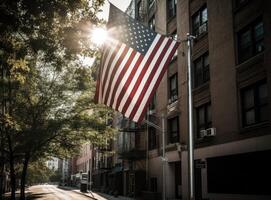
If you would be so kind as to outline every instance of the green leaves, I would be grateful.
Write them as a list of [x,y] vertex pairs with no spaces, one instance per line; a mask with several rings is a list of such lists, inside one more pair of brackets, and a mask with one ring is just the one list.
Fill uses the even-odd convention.
[[88,39],[91,27],[104,23],[95,16],[104,2],[100,0],[93,1],[83,0],[78,1],[66,0],[41,0],[37,1],[19,0],[1,2],[0,11],[0,31],[1,57],[0,69],[4,71],[5,76],[1,77],[1,91],[3,95],[0,102],[9,101],[1,107],[7,106],[8,117],[1,119],[1,125],[9,127],[9,137],[14,151],[30,153],[33,159],[39,157],[36,155],[57,154],[73,154],[77,146],[86,141],[92,142],[96,144],[104,142],[104,138],[111,138],[115,131],[107,125],[107,120],[110,116],[110,111],[103,107],[98,107],[92,103],[95,89],[92,69],[82,66],[80,57],[98,55],[97,49],[93,48]]

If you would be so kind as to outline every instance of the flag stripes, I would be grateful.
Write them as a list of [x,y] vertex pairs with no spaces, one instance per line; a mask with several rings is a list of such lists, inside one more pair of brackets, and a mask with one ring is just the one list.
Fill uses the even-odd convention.
[[170,61],[177,48],[176,42],[160,35],[157,35],[149,50],[144,57],[139,53],[123,44],[116,43],[104,51],[103,59],[105,60],[101,67],[102,71],[100,72],[101,77],[99,81],[99,103],[103,103],[115,109],[134,121],[140,121],[144,118],[144,113],[150,100],[149,96],[158,88],[157,80],[161,79],[166,69],[165,65]]
[[[136,122],[139,122],[143,120],[146,110],[167,68],[167,67],[178,47],[179,43],[171,39],[156,33],[148,29],[132,19],[120,11],[115,7],[111,6],[112,10],[111,14],[117,19],[111,24],[113,31],[119,31],[119,34],[115,32],[110,40],[104,46],[96,89],[95,100],[96,102],[105,104],[120,112],[126,117]],[[118,28],[115,26],[121,26]]]

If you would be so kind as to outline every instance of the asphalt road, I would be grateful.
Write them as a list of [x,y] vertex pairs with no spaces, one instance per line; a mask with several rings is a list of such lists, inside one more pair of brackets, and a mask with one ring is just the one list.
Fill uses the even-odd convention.
[[54,185],[37,185],[29,188],[28,193],[28,199],[43,200],[91,200],[91,198],[85,196],[72,191],[66,190],[61,189]]

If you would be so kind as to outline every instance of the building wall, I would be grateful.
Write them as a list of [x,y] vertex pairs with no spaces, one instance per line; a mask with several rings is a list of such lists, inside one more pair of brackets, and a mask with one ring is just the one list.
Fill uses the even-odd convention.
[[[177,0],[177,15],[171,19],[167,19],[167,1],[156,1],[156,5],[150,10],[144,23],[147,24],[149,19],[155,16],[155,31],[165,35],[171,35],[177,29],[178,40],[181,42],[178,51],[178,57],[171,62],[167,73],[163,78],[156,93],[156,109],[151,113],[157,116],[164,114],[168,120],[175,116],[179,116],[179,142],[170,145],[169,139],[169,127],[166,119],[166,156],[168,161],[166,165],[166,198],[176,198],[175,176],[178,174],[173,166],[181,161],[182,199],[188,199],[188,177],[187,154],[188,129],[187,72],[187,45],[185,41],[188,33],[192,33],[192,16],[207,4],[208,16],[208,31],[200,36],[193,42],[192,53],[192,63],[206,53],[210,54],[209,59],[210,80],[198,87],[193,88],[195,150],[196,192],[196,199],[204,198],[212,200],[217,199],[267,199],[271,196],[257,195],[251,195],[229,194],[209,192],[208,185],[208,160],[232,155],[239,156],[245,153],[250,156],[254,153],[264,156],[271,148],[270,132],[271,106],[271,83],[270,78],[271,66],[271,4],[269,0],[245,1],[244,6],[236,8],[236,0],[229,1],[225,0],[218,1],[206,0]],[[269,121],[244,128],[242,124],[242,113],[241,90],[263,78],[267,79],[269,111]],[[264,25],[264,51],[242,63],[238,64],[238,32],[259,16],[262,16]],[[157,177],[157,191],[161,194],[163,185],[162,174],[161,154],[162,146],[162,133],[157,130],[157,147],[153,150],[148,151],[146,163],[147,178]],[[216,130],[216,135],[212,137],[196,138],[197,124],[196,109],[200,106],[211,101],[212,125]],[[178,100],[173,104],[169,104],[168,100],[169,86],[169,77],[176,72],[178,73]],[[159,117],[148,117],[161,127],[161,121]],[[147,138],[147,131],[145,130],[145,141]]]
[[78,172],[87,172],[91,170],[92,151],[92,147],[91,144],[87,143],[83,145],[82,145],[80,154],[77,159],[76,163]]
[[50,169],[54,171],[58,170],[58,165],[59,159],[55,157],[52,157],[51,160],[46,161],[46,166]]
[[[261,195],[249,195],[214,193],[208,192],[208,176],[207,172],[208,166],[206,159],[220,157],[227,155],[238,155],[245,152],[258,152],[270,150],[271,145],[270,138],[270,116],[268,122],[245,128],[242,127],[242,119],[240,90],[266,77],[269,94],[269,106],[270,104],[270,75],[269,71],[270,60],[268,56],[270,52],[270,4],[265,1],[250,1],[242,8],[236,9],[234,5],[234,1],[209,1],[196,0],[190,1],[179,1],[178,8],[180,9],[178,26],[181,30],[180,37],[185,39],[185,33],[192,29],[187,22],[190,20],[190,25],[192,15],[205,4],[207,4],[208,14],[208,33],[197,40],[193,46],[192,60],[196,59],[205,52],[209,51],[210,77],[210,81],[199,88],[193,90],[194,107],[196,107],[210,101],[212,106],[212,126],[216,128],[216,136],[199,140],[195,139],[195,160],[202,160],[204,166],[201,170],[202,197],[209,199],[269,199],[271,196]],[[241,64],[237,62],[238,55],[237,48],[237,33],[260,15],[263,15],[264,29],[265,33],[264,40],[265,51],[253,57]],[[187,100],[181,97],[181,142],[187,143]],[[182,153],[182,180],[183,198],[188,198],[188,177],[187,152],[185,149]],[[181,75],[181,80],[186,80],[186,62],[179,56],[178,58],[179,68],[184,69]],[[186,81],[182,81],[183,86],[181,93],[186,98]],[[190,19],[187,17],[187,9],[188,7]],[[194,118],[194,124],[196,124],[196,118]],[[258,172],[251,172],[256,174]]]

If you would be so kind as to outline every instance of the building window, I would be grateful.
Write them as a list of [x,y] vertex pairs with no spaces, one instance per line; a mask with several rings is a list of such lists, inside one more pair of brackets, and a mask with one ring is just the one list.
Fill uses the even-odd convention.
[[242,7],[243,6],[248,3],[249,0],[236,0],[235,3],[235,7],[238,8]]
[[151,177],[150,180],[150,191],[155,192],[157,192],[157,178],[155,177]]
[[155,110],[156,104],[156,93],[155,93],[149,105],[149,110]]
[[177,0],[168,0],[167,3],[167,7],[168,19],[172,18],[172,17],[176,16],[176,10],[177,4]]
[[169,130],[169,143],[178,143],[179,141],[179,118],[177,117],[173,117],[175,118],[172,118],[168,120]]
[[238,51],[239,63],[241,63],[250,58],[256,55],[264,50],[264,42],[263,44],[264,36],[264,31],[262,19],[250,24],[250,25],[239,32],[238,33]]
[[148,143],[149,141],[148,146],[149,144],[148,149],[151,150],[152,150],[156,148],[157,146],[156,133],[156,129],[153,127],[149,127],[148,130]]
[[169,104],[177,100],[178,98],[178,84],[177,73],[173,75],[169,78],[169,103]]
[[209,53],[205,54],[196,60],[195,59],[194,66],[194,87],[197,87],[210,80],[209,63],[208,54]]
[[242,100],[241,99],[242,107],[242,112],[243,126],[247,126],[266,121],[268,120],[268,97],[267,86],[266,81],[262,81],[243,89],[241,92],[241,96]]
[[150,18],[152,19],[150,19],[148,24],[150,28],[150,29],[155,30],[155,15],[152,15],[154,16]]
[[207,32],[208,28],[208,18],[207,7],[206,5],[203,7],[197,12],[192,16],[192,29],[193,35],[197,36],[202,34],[206,32]]
[[199,138],[201,137],[200,132],[201,130],[205,130],[212,127],[212,123],[211,108],[211,103],[208,103],[196,108],[197,126],[197,137]]

